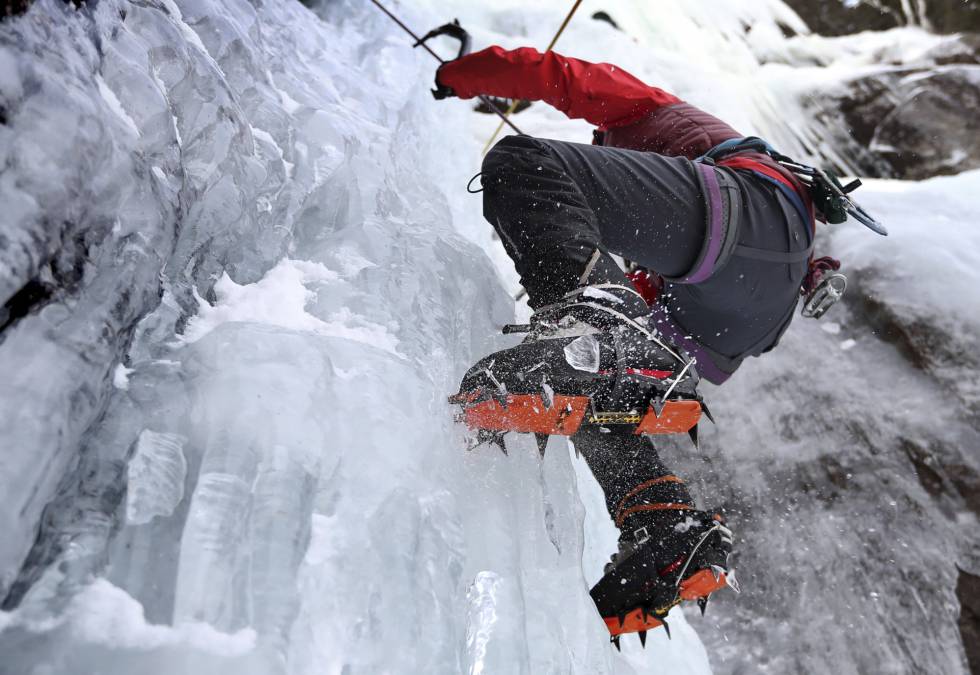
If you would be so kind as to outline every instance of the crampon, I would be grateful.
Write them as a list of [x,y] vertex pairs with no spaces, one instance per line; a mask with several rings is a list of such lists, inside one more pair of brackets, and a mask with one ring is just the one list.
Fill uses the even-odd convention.
[[726,586],[740,592],[734,571],[728,562],[731,545],[731,531],[717,518],[707,525],[707,529],[697,533],[692,551],[675,556],[679,549],[677,541],[654,540],[645,533],[635,544],[627,544],[607,567],[606,573],[590,592],[610,634],[611,642],[619,649],[621,635],[636,632],[645,647],[647,631],[661,627],[670,635],[666,617],[670,609],[684,601],[695,601],[704,615],[710,595]]
[[515,347],[488,356],[472,367],[463,379],[459,392],[449,398],[449,402],[461,406],[456,419],[477,432],[477,443],[492,442],[502,446],[505,432],[536,433],[541,452],[550,435],[573,436],[583,425],[628,425],[638,434],[688,433],[697,445],[697,425],[703,415],[711,417],[696,389],[698,378],[693,361],[649,332],[622,329],[542,339],[530,338]]

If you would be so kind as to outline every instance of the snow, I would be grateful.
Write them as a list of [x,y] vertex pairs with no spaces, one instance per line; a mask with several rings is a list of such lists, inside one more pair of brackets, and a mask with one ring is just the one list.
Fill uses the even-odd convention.
[[980,191],[980,169],[955,176],[936,178],[917,183],[883,180],[867,180],[855,196],[865,208],[879,215],[888,224],[890,237],[867,237],[860,227],[840,228],[834,235],[834,248],[839,257],[859,261],[862,267],[879,269],[885,280],[894,280],[908,275],[916,280],[893,298],[894,303],[905,311],[927,316],[932,321],[974,334],[980,331],[980,317],[976,312],[963,311],[965,301],[977,298],[980,287],[980,230],[968,225]]
[[598,288],[593,287],[589,287],[581,294],[586,297],[603,300],[607,302],[611,302],[615,304],[623,304],[624,302],[622,299],[608,292]]
[[[342,283],[338,275],[319,263],[284,259],[254,284],[236,284],[225,272],[213,286],[216,301],[214,306],[197,296],[200,311],[189,321],[183,336],[185,342],[196,342],[222,324],[234,322],[244,322],[272,326],[326,336],[335,336],[363,343],[398,355],[398,339],[389,327],[369,321],[345,307],[340,307],[323,320],[308,312],[307,305],[317,300],[317,288],[329,292],[331,283]],[[397,333],[397,326],[390,326]]]
[[[104,579],[97,579],[80,590],[58,618],[41,620],[28,618],[20,614],[0,614],[4,618],[0,626],[7,630],[16,631],[55,633],[62,639],[74,641],[92,651],[101,649],[133,652],[159,658],[164,651],[200,653],[222,657],[226,659],[245,655],[254,649],[255,633],[252,629],[243,629],[234,633],[223,633],[204,623],[185,623],[171,627],[146,623],[142,605],[124,591]],[[4,672],[39,672],[20,655],[8,655],[3,666],[12,669]],[[63,662],[58,666],[72,668],[71,662]]]
[[[600,492],[583,461],[553,440],[543,461],[530,438],[508,438],[509,457],[484,447],[469,454],[444,399],[476,359],[509,343],[498,327],[513,320],[516,274],[464,184],[479,168],[480,150],[497,122],[459,101],[434,102],[428,92],[435,65],[371,5],[344,1],[324,3],[317,16],[293,1],[176,0],[155,4],[103,0],[78,11],[56,0],[39,0],[25,16],[0,24],[0,101],[9,122],[0,126],[0,240],[0,294],[4,299],[35,277],[67,290],[7,330],[0,345],[0,423],[5,443],[0,456],[0,596],[17,594],[18,609],[0,613],[1,670],[43,673],[339,673],[343,672],[662,673],[750,672],[763,657],[752,636],[772,639],[787,660],[808,613],[769,617],[770,597],[731,601],[704,620],[671,611],[672,640],[653,630],[644,652],[633,638],[616,654],[587,594],[617,541]],[[832,41],[812,36],[780,1],[618,4],[613,15],[628,33],[587,17],[603,7],[587,0],[558,44],[570,54],[616,64],[796,153],[818,140],[793,95],[834,82],[884,55],[927,50],[936,40],[912,29]],[[834,453],[831,441],[770,440],[774,422],[800,413],[799,385],[779,384],[802,363],[827,401],[861,402],[856,383],[822,372],[812,353],[835,352],[847,373],[880,364],[868,387],[907,394],[907,402],[877,411],[874,438],[916,437],[938,388],[906,374],[840,307],[838,331],[789,332],[785,346],[711,398],[716,415],[740,423],[724,437],[725,454],[708,477],[766,495],[768,470]],[[856,196],[893,231],[885,241],[854,225],[838,228],[832,251],[867,273],[859,286],[898,299],[897,310],[934,321],[964,340],[977,333],[977,317],[961,308],[977,297],[980,244],[973,222],[979,173],[912,184],[871,181]],[[421,31],[456,15],[473,33],[474,45],[545,46],[568,3],[420,2],[397,6],[405,21]],[[589,126],[537,105],[514,119],[528,133],[587,142]],[[836,650],[819,630],[801,655],[814,673],[839,660],[841,672],[869,657]],[[748,569],[768,568],[758,549],[791,556],[797,550],[775,518],[746,551]],[[955,649],[946,633],[929,662],[955,673]],[[840,534],[833,518],[816,513],[808,525],[828,542]],[[805,589],[807,601],[831,616],[851,611]],[[947,416],[946,446],[971,437]],[[769,399],[774,403],[733,412],[731,402]],[[788,660],[768,672],[792,672],[801,662]],[[682,469],[691,452],[664,455]],[[900,652],[870,631],[867,643]],[[952,554],[942,541],[929,539],[936,554]],[[804,35],[786,41],[779,22]]]

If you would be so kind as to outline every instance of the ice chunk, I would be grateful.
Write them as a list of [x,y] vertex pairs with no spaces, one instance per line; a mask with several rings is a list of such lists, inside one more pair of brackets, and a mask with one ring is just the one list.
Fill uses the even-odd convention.
[[121,390],[127,390],[129,385],[129,376],[133,371],[120,363],[116,367],[113,373],[113,386]]
[[140,433],[135,445],[135,452],[128,466],[128,486],[126,510],[127,522],[134,525],[147,523],[157,516],[169,516],[183,497],[187,466],[183,450],[186,437],[172,433],[159,433],[146,429]]
[[497,620],[497,590],[500,583],[499,575],[491,571],[481,571],[476,576],[467,594],[469,605],[466,640],[469,660],[469,675],[481,675],[484,671],[487,647]]
[[826,322],[821,324],[821,328],[823,331],[832,335],[838,335],[841,331],[841,327],[839,323],[833,322]]
[[623,304],[624,300],[618,297],[613,294],[598,288],[589,286],[582,292],[583,296],[591,298],[599,299],[616,304]]
[[564,353],[566,361],[574,368],[587,372],[595,373],[598,371],[600,363],[600,347],[596,338],[592,334],[580,336],[564,347]]

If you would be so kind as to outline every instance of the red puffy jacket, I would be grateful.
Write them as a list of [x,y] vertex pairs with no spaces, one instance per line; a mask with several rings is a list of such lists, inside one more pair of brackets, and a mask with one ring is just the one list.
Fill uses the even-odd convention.
[[[471,98],[481,94],[513,99],[542,100],[572,118],[583,119],[598,127],[594,140],[598,144],[696,159],[723,141],[744,136],[723,121],[661,89],[647,85],[622,69],[607,63],[596,64],[550,52],[543,54],[531,48],[521,48],[510,51],[494,46],[444,64],[437,73],[438,83],[450,87],[459,98]],[[807,209],[811,208],[809,193],[794,175],[766,155],[754,152],[744,152],[728,156],[717,163],[721,166],[753,170],[781,182],[799,194]]]

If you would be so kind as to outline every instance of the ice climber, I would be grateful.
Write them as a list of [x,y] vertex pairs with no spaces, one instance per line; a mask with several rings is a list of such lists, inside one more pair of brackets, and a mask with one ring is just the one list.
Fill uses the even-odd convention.
[[[661,462],[648,434],[688,429],[703,411],[696,387],[699,376],[717,384],[725,382],[747,357],[770,351],[791,322],[809,269],[814,236],[814,212],[809,188],[768,154],[737,145],[742,135],[721,120],[607,63],[596,64],[528,48],[512,50],[492,47],[441,65],[436,76],[435,98],[487,96],[541,101],[596,126],[592,145],[515,135],[504,138],[489,151],[482,165],[483,210],[517,269],[534,313],[522,344],[489,356],[469,371],[456,398],[484,439],[499,440],[499,430],[569,434],[603,489],[610,514],[621,532],[619,549],[592,595],[618,646],[618,634],[660,626],[669,607],[684,599],[705,603],[709,594],[733,580],[729,560],[733,537],[719,516],[697,508],[685,483]],[[611,255],[615,253],[662,278],[659,296],[651,307]],[[639,275],[637,283],[657,277]]]

